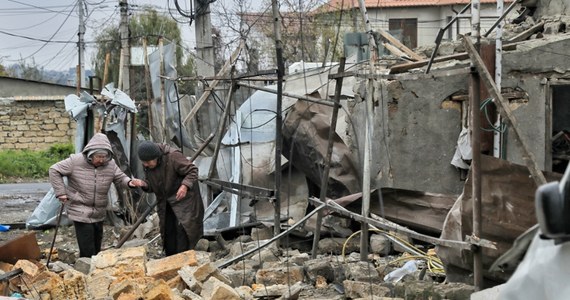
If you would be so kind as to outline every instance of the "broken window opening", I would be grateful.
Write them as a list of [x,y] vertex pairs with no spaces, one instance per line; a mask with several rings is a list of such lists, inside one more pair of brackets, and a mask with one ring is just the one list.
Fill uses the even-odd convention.
[[560,173],[564,173],[570,159],[570,85],[556,85],[551,87],[552,98],[551,123],[552,129],[548,131],[551,135],[551,139],[552,171]]

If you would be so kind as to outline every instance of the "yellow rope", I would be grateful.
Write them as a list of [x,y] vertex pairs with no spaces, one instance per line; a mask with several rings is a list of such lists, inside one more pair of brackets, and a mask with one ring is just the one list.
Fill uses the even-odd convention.
[[[387,264],[392,264],[404,260],[417,259],[421,259],[426,261],[426,265],[429,271],[433,273],[441,274],[445,274],[445,269],[435,266],[433,262],[443,265],[443,262],[435,255],[429,255],[425,252],[421,250],[405,240],[394,234],[380,229],[371,229],[370,231],[383,233],[392,237],[396,239],[403,244],[421,254],[422,255],[409,255],[403,256],[392,261]],[[343,244],[342,251],[342,257],[345,262],[345,255],[346,247],[349,241],[356,235],[361,233],[361,229],[360,231],[355,232],[348,237]]]

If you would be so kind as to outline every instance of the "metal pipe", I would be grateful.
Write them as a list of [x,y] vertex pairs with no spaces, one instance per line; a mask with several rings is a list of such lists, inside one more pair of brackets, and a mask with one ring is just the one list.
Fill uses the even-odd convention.
[[245,252],[240,255],[229,260],[221,263],[216,267],[223,268],[228,266],[235,262],[240,260],[245,257],[265,247],[275,241],[279,239],[290,232],[294,229],[303,224],[311,217],[316,213],[323,209],[327,204],[322,204],[316,208],[296,223],[294,224],[288,229],[275,236],[266,242],[255,248]]
[[438,50],[443,37],[444,32],[454,23],[456,22],[460,15],[464,13],[471,5],[470,3],[463,7],[461,11],[456,14],[453,19],[448,22],[444,27],[439,29],[437,37],[436,36],[435,47],[429,61],[426,69],[425,74],[428,74],[431,68],[436,55],[437,55]]
[[497,3],[497,11],[499,16],[500,16],[496,21],[488,30],[483,36],[486,37],[493,31],[495,27],[496,27],[501,29],[501,33],[497,32],[497,36],[502,36],[502,26],[499,24],[514,7],[516,4],[520,3],[520,0],[514,1],[509,6],[503,13],[503,10],[504,0],[498,0]]

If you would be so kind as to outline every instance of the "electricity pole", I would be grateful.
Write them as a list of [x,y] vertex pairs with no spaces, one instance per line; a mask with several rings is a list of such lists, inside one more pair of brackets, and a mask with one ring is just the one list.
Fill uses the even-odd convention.
[[[214,63],[214,51],[212,35],[212,30],[209,1],[193,0],[195,9],[195,28],[197,60],[196,61],[197,75],[205,77],[211,77],[215,76]],[[201,121],[203,120],[201,131],[203,130],[202,135],[206,136],[215,131],[217,127],[219,114],[217,112],[215,103],[206,103],[201,111],[199,112]],[[201,95],[207,88],[201,80],[198,83],[196,94]]]
[[78,3],[79,25],[78,34],[78,60],[79,72],[77,80],[77,84],[80,88],[84,86],[85,78],[85,58],[84,60],[85,52],[85,48],[84,37],[85,33],[84,14],[84,0],[79,0]]
[[130,33],[129,35],[128,5],[127,0],[120,0],[119,4],[121,17],[119,30],[120,30],[122,61],[121,71],[122,75],[122,82],[118,84],[122,85],[122,89],[126,94],[130,94],[130,79],[129,75],[130,57]]

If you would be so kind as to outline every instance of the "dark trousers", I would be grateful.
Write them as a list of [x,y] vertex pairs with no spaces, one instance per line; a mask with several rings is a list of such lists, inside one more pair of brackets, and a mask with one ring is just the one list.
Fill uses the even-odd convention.
[[168,256],[190,250],[188,236],[182,225],[178,221],[169,203],[166,204],[165,219],[165,236],[161,238],[163,238],[163,243],[166,256]]
[[80,253],[80,257],[90,257],[97,254],[101,249],[103,234],[103,222],[91,223],[86,223],[74,221],[74,225],[76,236],[78,242]]

